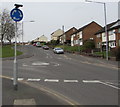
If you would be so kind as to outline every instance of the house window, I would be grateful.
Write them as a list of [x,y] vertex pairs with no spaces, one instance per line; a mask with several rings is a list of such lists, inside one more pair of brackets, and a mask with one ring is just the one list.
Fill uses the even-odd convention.
[[90,40],[93,40],[93,38],[90,38]]
[[100,48],[101,43],[99,41],[97,44],[97,48]]
[[102,37],[106,37],[105,33],[102,33]]
[[113,31],[109,31],[109,35],[113,35]]
[[100,38],[102,36],[99,34],[98,33],[97,38]]
[[110,43],[111,48],[112,47],[115,47],[117,45],[115,44],[117,43],[114,42]]
[[118,30],[118,33],[120,33],[120,27]]
[[119,41],[119,47],[120,45],[120,39]]

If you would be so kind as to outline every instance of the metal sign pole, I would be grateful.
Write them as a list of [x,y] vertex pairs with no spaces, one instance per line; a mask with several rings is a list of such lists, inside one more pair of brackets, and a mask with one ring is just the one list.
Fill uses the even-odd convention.
[[14,49],[15,53],[13,54],[15,54],[14,61],[14,71],[13,75],[14,79],[13,80],[14,90],[17,90],[18,89],[17,80],[17,56],[16,58],[17,54],[17,22],[15,22],[15,27],[16,25],[15,30],[15,48]]
[[13,82],[14,90],[18,90],[18,86],[17,82],[18,78],[18,72],[17,69],[18,71],[17,66],[17,56],[16,58],[17,54],[17,37],[18,33],[17,24],[18,21],[22,20],[23,16],[23,14],[21,10],[17,8],[22,7],[23,7],[23,5],[15,4],[15,8],[12,10],[11,10],[10,14],[11,18],[15,21],[15,39],[14,52],[14,62],[13,75]]

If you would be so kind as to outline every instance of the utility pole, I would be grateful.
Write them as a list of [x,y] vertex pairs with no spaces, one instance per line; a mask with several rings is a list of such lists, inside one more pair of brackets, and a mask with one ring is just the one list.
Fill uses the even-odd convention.
[[22,45],[24,45],[24,39],[23,41],[24,37],[24,23],[27,22],[36,22],[33,20],[29,20],[31,21],[22,21]]
[[64,29],[64,25],[62,26],[63,34],[63,51],[64,49],[64,44],[65,36]]

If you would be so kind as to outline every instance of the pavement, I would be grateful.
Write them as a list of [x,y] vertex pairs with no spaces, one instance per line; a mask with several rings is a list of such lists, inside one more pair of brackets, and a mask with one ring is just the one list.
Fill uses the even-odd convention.
[[20,107],[23,105],[32,105],[32,107],[35,107],[39,105],[60,105],[64,104],[62,103],[55,98],[54,96],[50,96],[50,95],[44,92],[29,86],[23,83],[19,82],[18,83],[18,90],[14,90],[13,81],[9,79],[5,78],[3,78],[2,81],[2,103],[3,107],[7,105],[21,105]]

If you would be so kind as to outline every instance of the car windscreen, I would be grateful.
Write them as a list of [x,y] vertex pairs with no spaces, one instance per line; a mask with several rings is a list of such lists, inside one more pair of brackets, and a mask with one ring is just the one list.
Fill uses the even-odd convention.
[[61,48],[57,48],[54,50],[63,50]]

